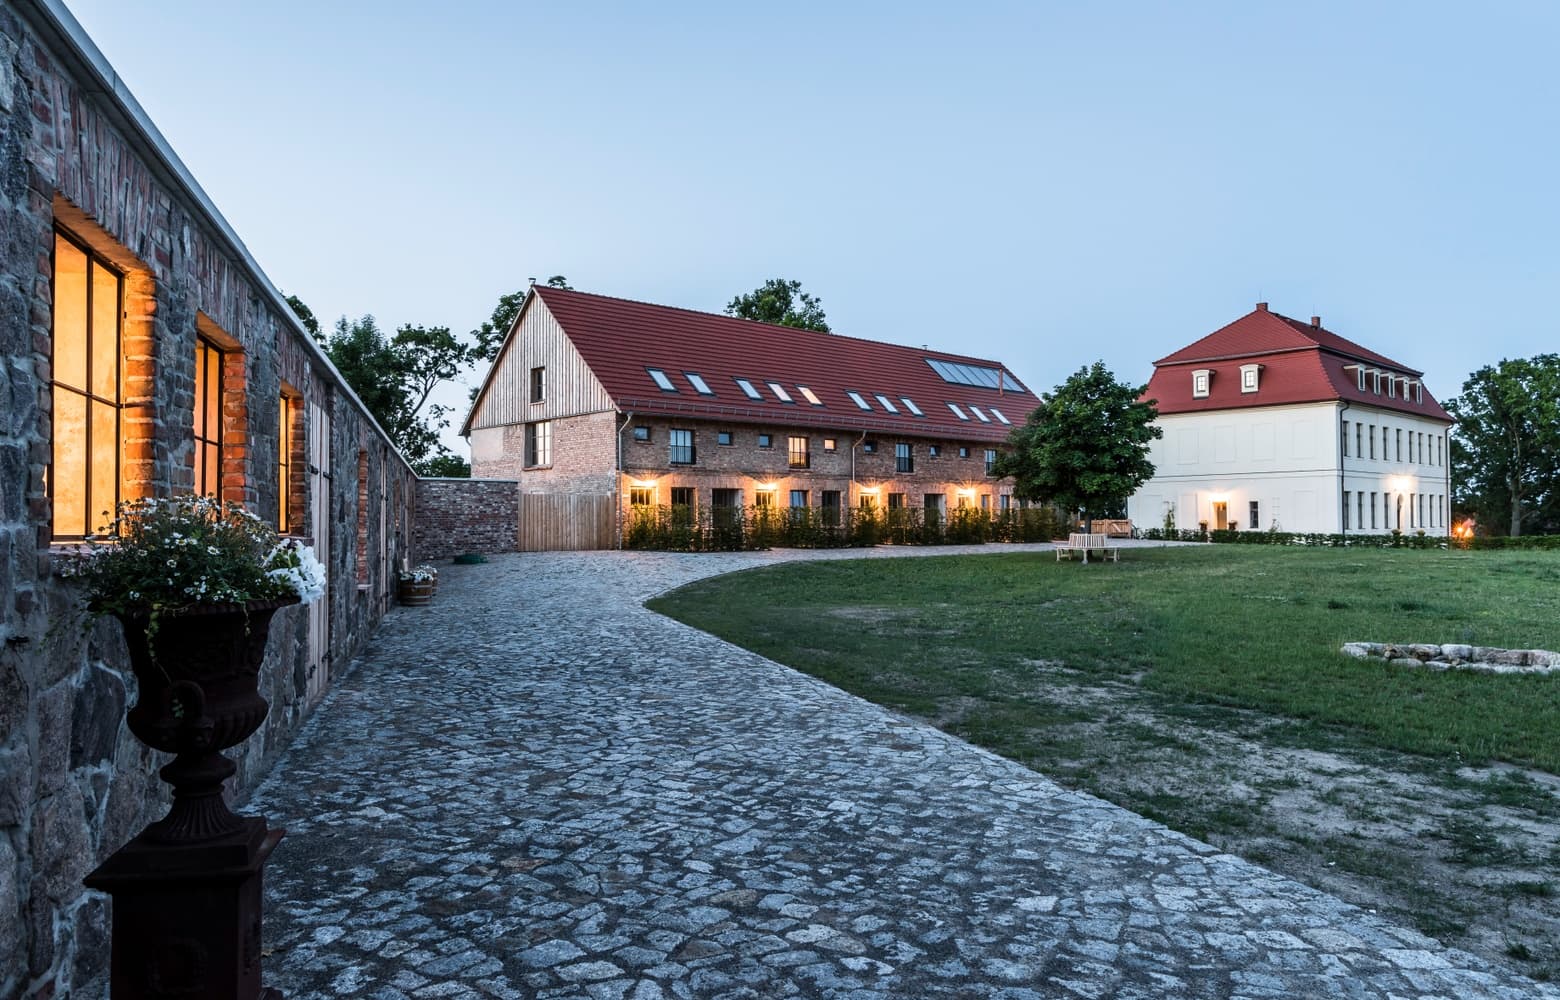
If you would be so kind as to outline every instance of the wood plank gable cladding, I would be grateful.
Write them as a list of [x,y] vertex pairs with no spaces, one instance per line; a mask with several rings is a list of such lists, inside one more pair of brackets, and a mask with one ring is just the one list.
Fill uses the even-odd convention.
[[[518,479],[522,494],[610,496],[619,513],[633,503],[706,505],[733,502],[799,506],[872,504],[1000,509],[1011,503],[1011,483],[990,478],[988,466],[1013,427],[1023,423],[1038,400],[1001,362],[556,288],[533,286],[461,430],[471,440],[474,476]],[[597,538],[595,545],[615,545],[615,538]]]

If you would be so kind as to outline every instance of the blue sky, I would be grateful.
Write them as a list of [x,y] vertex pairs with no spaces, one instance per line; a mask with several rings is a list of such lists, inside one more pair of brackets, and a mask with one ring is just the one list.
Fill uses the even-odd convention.
[[1246,313],[1260,297],[1290,316],[1321,315],[1326,326],[1425,373],[1430,389],[1443,400],[1479,365],[1560,348],[1550,297],[1560,276],[1559,4],[786,4],[237,3],[66,1],[276,283],[327,318],[373,312],[387,328],[407,321],[469,330],[489,315],[499,295],[558,272],[584,290],[712,311],[770,277],[797,278],[821,300],[837,332],[998,358],[1038,389],[1101,357],[1121,378],[1146,382],[1152,361]]

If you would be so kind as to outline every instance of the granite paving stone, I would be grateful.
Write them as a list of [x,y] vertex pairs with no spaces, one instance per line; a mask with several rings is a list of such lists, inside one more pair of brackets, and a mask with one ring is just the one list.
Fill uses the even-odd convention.
[[949,736],[642,608],[646,598],[699,578],[800,559],[896,558],[1045,549],[1039,546],[687,554],[627,552],[528,553],[443,569],[433,605],[392,610],[358,663],[305,725],[246,807],[288,831],[267,869],[266,979],[293,1000],[351,997],[768,998],[1048,998],[1145,997],[1557,998],[1560,991],[1439,943]]

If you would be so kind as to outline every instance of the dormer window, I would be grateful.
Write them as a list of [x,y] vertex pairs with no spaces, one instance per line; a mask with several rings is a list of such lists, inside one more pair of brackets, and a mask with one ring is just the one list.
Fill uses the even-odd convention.
[[1205,398],[1209,397],[1212,371],[1208,369],[1201,369],[1193,371],[1193,398]]
[[1379,395],[1381,391],[1381,379],[1382,373],[1378,370],[1372,370],[1372,391],[1374,395]]
[[1415,404],[1422,404],[1423,400],[1422,383],[1416,381],[1413,383],[1414,387]]
[[1241,366],[1241,392],[1246,393],[1256,393],[1259,388],[1259,374],[1262,367],[1260,364],[1247,364]]
[[1386,380],[1387,386],[1387,394],[1389,398],[1396,399],[1396,387],[1398,379],[1394,376],[1389,375]]

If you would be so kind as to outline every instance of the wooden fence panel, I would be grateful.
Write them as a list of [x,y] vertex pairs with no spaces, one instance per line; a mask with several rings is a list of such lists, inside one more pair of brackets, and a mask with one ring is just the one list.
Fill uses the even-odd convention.
[[614,497],[610,495],[575,495],[521,494],[519,509],[519,551],[544,551],[607,549],[616,546]]

